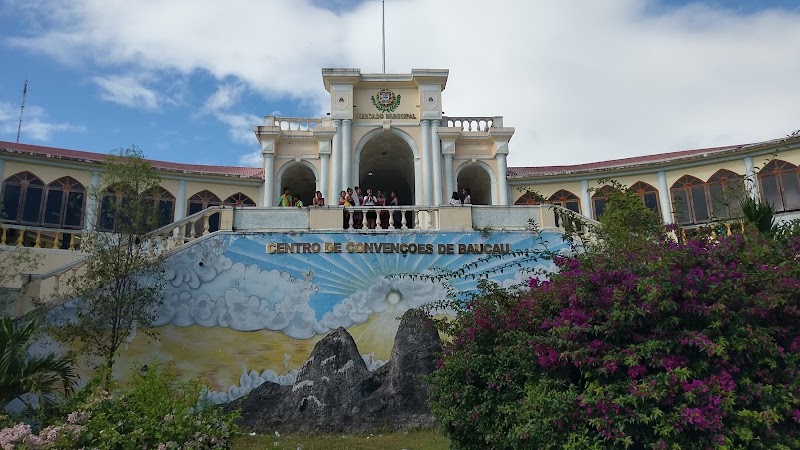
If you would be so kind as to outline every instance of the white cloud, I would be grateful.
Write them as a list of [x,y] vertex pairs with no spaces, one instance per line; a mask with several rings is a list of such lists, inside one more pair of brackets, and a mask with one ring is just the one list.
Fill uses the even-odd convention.
[[[307,339],[315,334],[314,327],[317,322],[314,311],[309,304],[310,298],[316,291],[316,287],[306,281],[294,278],[289,273],[276,270],[262,270],[256,265],[247,265],[237,262],[229,266],[227,257],[203,258],[212,268],[198,272],[198,278],[192,277],[194,263],[198,258],[199,253],[179,257],[171,264],[181,266],[176,272],[165,274],[169,284],[166,289],[165,302],[158,310],[154,326],[162,326],[170,323],[180,326],[200,325],[205,326],[220,326],[242,331],[251,331],[265,329],[280,331],[292,338]],[[202,284],[204,289],[196,290]],[[215,293],[213,298],[208,293]]]
[[139,108],[147,110],[157,110],[160,104],[159,96],[155,91],[147,87],[137,78],[130,76],[108,76],[106,77],[93,77],[92,80],[102,91],[101,98],[105,100],[125,106],[135,108]]
[[256,140],[253,131],[253,126],[262,122],[262,118],[253,114],[235,114],[218,112],[213,115],[219,121],[229,126],[229,134],[232,140],[239,143],[248,144],[253,144]]
[[[433,67],[450,68],[450,78],[442,100],[448,116],[504,116],[506,125],[516,128],[509,159],[510,166],[574,163],[691,148],[749,142],[782,136],[800,127],[797,109],[800,97],[795,81],[800,69],[800,12],[770,10],[747,14],[695,4],[673,9],[651,0],[613,0],[580,2],[501,0],[490,3],[468,0],[457,3],[407,0],[386,3],[387,72],[406,73],[412,68]],[[88,60],[105,67],[133,67],[144,72],[175,71],[186,75],[201,69],[221,81],[233,76],[267,99],[289,100],[324,114],[328,105],[320,77],[321,67],[361,67],[363,72],[381,71],[381,37],[380,2],[368,2],[333,13],[307,1],[281,2],[234,0],[223,2],[190,0],[129,2],[121,1],[62,0],[35,3],[24,10],[49,19],[29,37],[6,39],[8,43],[45,53],[71,64]],[[113,99],[145,105],[158,104],[146,88]],[[256,121],[243,126],[247,135]]]
[[[234,113],[227,111],[235,106],[246,90],[246,85],[242,83],[236,84],[226,84],[218,86],[217,90],[205,101],[199,114],[209,114],[227,126],[231,141],[242,144],[254,144],[255,138],[252,130],[254,125],[261,122],[262,118],[254,114],[246,113]],[[254,152],[241,156],[238,163],[245,166],[261,166],[261,155],[259,151]]]
[[[46,111],[42,108],[31,104],[24,109],[22,125],[20,132],[21,137],[26,141],[50,141],[55,133],[62,132],[79,133],[87,131],[85,126],[72,124],[63,122],[52,122],[48,120]],[[19,106],[15,106],[8,103],[0,102],[0,134],[4,135],[15,136],[19,128],[20,111]]]
[[394,278],[383,277],[378,279],[367,289],[359,290],[341,301],[333,307],[332,311],[325,313],[317,326],[317,333],[323,333],[341,326],[347,328],[353,325],[364,323],[375,313],[388,313],[388,318],[392,320],[399,318],[408,310],[430,303],[445,299],[447,295],[447,290],[441,283],[424,280],[394,277]]
[[260,150],[256,150],[252,152],[241,156],[238,162],[239,166],[252,167],[260,167],[263,163],[263,158],[262,154]]
[[246,85],[240,84],[232,85],[228,84],[219,86],[216,92],[207,99],[202,108],[202,111],[206,113],[214,113],[219,111],[223,111],[228,109],[238,101],[246,89]]

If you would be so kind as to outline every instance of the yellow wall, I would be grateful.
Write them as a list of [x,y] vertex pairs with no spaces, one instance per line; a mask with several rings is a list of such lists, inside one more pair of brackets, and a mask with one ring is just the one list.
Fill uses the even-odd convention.
[[87,190],[90,186],[92,169],[96,170],[100,168],[99,166],[88,167],[84,170],[75,168],[54,166],[38,164],[33,161],[22,162],[10,160],[6,160],[4,166],[3,180],[20,172],[29,171],[41,179],[46,185],[55,180],[64,176],[70,176],[82,183]]
[[[394,122],[405,123],[418,123],[420,118],[420,111],[418,106],[420,94],[418,90],[413,88],[403,88],[401,89],[393,88],[392,92],[401,97],[400,103],[396,109],[388,114],[414,114],[417,119],[390,119]],[[360,87],[355,90],[354,95],[354,105],[356,106],[353,110],[355,121],[374,122],[381,119],[359,119],[357,114],[381,114],[382,112],[375,107],[370,96],[376,96],[381,89],[377,87]]]

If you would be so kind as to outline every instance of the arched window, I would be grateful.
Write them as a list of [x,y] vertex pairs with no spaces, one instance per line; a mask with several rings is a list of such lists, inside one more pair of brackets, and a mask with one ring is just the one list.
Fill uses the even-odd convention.
[[778,212],[792,211],[800,208],[800,169],[796,166],[783,160],[773,160],[761,169],[758,174],[758,179],[760,184],[762,199],[766,202],[773,205]]
[[614,188],[608,185],[606,185],[595,191],[592,197],[592,202],[595,220],[599,220],[603,214],[607,203],[607,196],[613,192]]
[[688,175],[684,175],[671,186],[671,195],[673,200],[676,219],[679,224],[694,224],[708,221],[710,216],[708,201],[706,195],[706,184],[701,180],[695,177]]
[[47,190],[45,202],[44,213],[42,220],[43,226],[50,226],[60,228],[72,228],[77,229],[82,228],[83,222],[83,215],[85,204],[85,189],[83,185],[72,177],[66,176],[58,179],[50,183]]
[[[172,222],[174,214],[175,198],[169,191],[159,186],[154,187],[141,194],[137,198],[127,193],[126,189],[116,185],[107,187],[101,201],[100,215],[98,219],[98,229],[105,231],[120,231],[120,225],[131,225],[132,214],[139,216],[138,220],[145,221],[141,225],[146,229],[158,228]],[[146,209],[135,211],[133,202],[138,202]]]
[[629,191],[640,197],[645,206],[653,211],[657,214],[660,212],[660,208],[657,189],[647,183],[639,181],[633,184],[629,189]]
[[256,203],[248,196],[240,192],[230,196],[223,201],[224,205],[241,206],[256,206]]
[[561,206],[579,214],[581,213],[580,208],[580,199],[573,193],[569,191],[563,189],[558,191],[548,198],[548,202],[552,204]]
[[38,225],[41,223],[41,214],[45,188],[44,183],[35,175],[30,172],[26,171],[12,176],[3,181],[3,201],[2,205],[3,211],[3,219],[10,222]]
[[188,201],[188,208],[187,215],[191,215],[201,211],[211,206],[217,206],[223,203],[215,194],[208,190],[203,190],[191,196]]
[[[203,190],[190,197],[188,201],[188,216],[199,212],[211,206],[217,206],[222,204],[222,201],[215,194],[208,190]],[[214,214],[208,218],[208,228],[209,232],[213,232],[219,230],[219,214]],[[198,221],[195,225],[195,234],[198,236],[202,234],[204,225],[202,222]]]
[[729,170],[721,169],[709,178],[707,184],[708,198],[710,202],[712,217],[719,219],[726,219],[734,217],[739,217],[741,214],[741,203],[746,195],[743,176],[737,174]]
[[154,208],[156,208],[157,214],[157,227],[159,228],[172,222],[174,217],[175,205],[175,198],[169,191],[159,186],[157,186],[150,189],[146,192],[148,203],[151,201]]
[[536,193],[531,191],[526,191],[526,193],[519,197],[514,203],[514,205],[538,205],[544,203],[548,203],[543,197]]

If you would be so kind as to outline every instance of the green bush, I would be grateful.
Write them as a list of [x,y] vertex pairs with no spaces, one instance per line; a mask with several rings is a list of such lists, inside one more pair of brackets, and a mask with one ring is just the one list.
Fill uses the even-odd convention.
[[615,235],[604,244],[583,254],[553,258],[560,271],[545,281],[531,280],[529,292],[513,293],[483,282],[481,291],[457,315],[452,327],[453,339],[446,347],[438,369],[431,377],[433,391],[431,405],[455,449],[617,449],[800,449],[800,236],[787,232],[779,240],[752,230],[744,235],[727,236],[715,242],[701,237],[679,244],[657,233],[648,238],[626,240],[618,228]]
[[[103,450],[120,449],[227,449],[238,430],[234,422],[238,413],[226,413],[213,405],[204,404],[201,400],[202,386],[194,381],[181,381],[169,370],[156,363],[143,370],[132,373],[127,384],[109,393],[96,381],[91,382],[68,403],[64,405],[64,410],[68,412],[65,423],[49,426],[37,434],[23,423],[0,431],[0,447],[5,448],[39,448],[58,449],[89,448]],[[5,447],[16,443],[17,447]]]

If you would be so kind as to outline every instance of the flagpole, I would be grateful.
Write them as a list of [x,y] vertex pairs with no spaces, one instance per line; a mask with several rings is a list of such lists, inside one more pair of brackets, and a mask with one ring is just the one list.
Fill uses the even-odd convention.
[[385,0],[382,0],[382,63],[383,61],[382,68],[382,73],[386,74],[386,64],[385,41]]
[[27,91],[28,81],[26,78],[24,84],[23,93],[21,107],[19,122],[17,135],[16,139],[16,143],[19,143],[24,109]]

